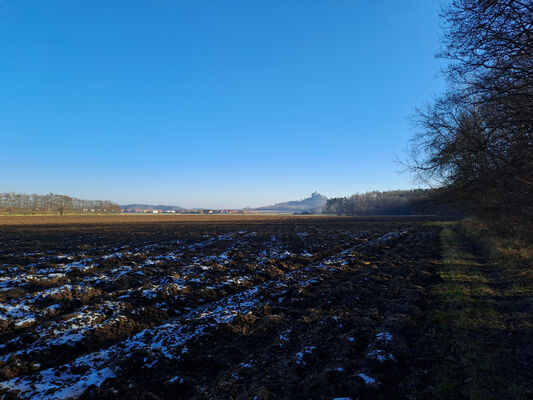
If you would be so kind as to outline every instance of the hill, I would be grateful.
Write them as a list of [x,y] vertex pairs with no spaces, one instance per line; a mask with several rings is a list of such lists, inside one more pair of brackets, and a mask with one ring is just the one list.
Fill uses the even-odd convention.
[[284,213],[321,213],[323,208],[327,202],[327,197],[316,192],[313,192],[310,197],[300,200],[278,203],[273,205],[255,208],[250,210],[261,212]]

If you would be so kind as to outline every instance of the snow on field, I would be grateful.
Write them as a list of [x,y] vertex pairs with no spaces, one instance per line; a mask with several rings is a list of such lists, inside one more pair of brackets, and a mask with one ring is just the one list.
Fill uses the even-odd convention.
[[370,376],[363,373],[359,373],[358,375],[365,383],[370,385],[371,384],[375,384],[376,382],[376,380]]
[[[53,398],[62,399],[79,397],[90,385],[97,385],[119,373],[121,363],[134,353],[146,352],[146,368],[153,368],[162,358],[179,359],[187,350],[187,345],[231,322],[239,315],[251,314],[267,304],[283,303],[287,288],[294,286],[305,288],[320,282],[322,270],[334,271],[358,258],[357,251],[364,246],[372,246],[403,236],[407,231],[392,232],[372,237],[367,233],[351,234],[346,247],[335,254],[323,257],[310,263],[299,264],[294,270],[282,271],[276,276],[265,275],[266,268],[274,262],[314,257],[313,249],[305,247],[309,232],[296,232],[304,247],[299,253],[291,251],[282,235],[274,234],[257,249],[249,244],[256,240],[257,232],[240,231],[205,237],[196,243],[188,243],[177,240],[160,245],[154,243],[128,250],[116,248],[110,253],[87,257],[64,264],[79,255],[47,257],[42,263],[33,264],[27,274],[21,275],[11,266],[3,266],[0,281],[0,293],[13,289],[23,290],[0,303],[0,320],[11,324],[12,329],[22,329],[32,325],[31,340],[15,337],[0,346],[0,358],[5,361],[11,357],[34,358],[58,346],[75,346],[85,340],[89,332],[129,321],[139,312],[138,308],[131,310],[130,300],[139,299],[162,311],[168,310],[168,302],[187,300],[193,307],[183,308],[177,317],[169,318],[163,323],[143,329],[128,337],[121,338],[109,347],[78,355],[66,363],[50,367],[31,374],[19,376],[0,382],[0,389],[17,391],[20,398],[43,399]],[[305,355],[313,352],[316,346],[308,345],[295,354],[296,364],[305,365]],[[375,349],[369,356],[381,361],[394,360],[394,355]],[[279,336],[279,347],[290,342],[290,328]],[[377,341],[389,341],[393,338],[387,331],[377,334]],[[219,297],[208,301],[198,295],[207,291],[213,292]],[[358,375],[367,383],[374,383],[373,378],[363,374]],[[105,262],[121,263],[124,258],[124,263],[111,268],[104,266]],[[122,287],[125,278],[136,286]],[[77,304],[76,299],[86,297],[86,304]],[[245,268],[257,268],[263,275],[251,272]],[[254,364],[250,362],[241,364],[242,368],[250,368]],[[243,250],[247,253],[244,259],[237,254]],[[170,263],[178,268],[159,267]],[[157,252],[162,248],[166,249],[161,255]]]

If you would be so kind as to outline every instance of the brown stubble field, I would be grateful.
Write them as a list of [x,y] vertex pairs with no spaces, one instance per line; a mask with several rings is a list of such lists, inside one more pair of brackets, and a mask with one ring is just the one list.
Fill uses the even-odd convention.
[[246,214],[215,214],[211,215],[205,214],[201,215],[193,214],[110,214],[108,215],[32,215],[20,216],[0,215],[0,226],[41,225],[83,225],[89,228],[93,225],[107,225],[114,226],[118,224],[143,224],[152,223],[203,224],[251,224],[264,223],[281,224],[293,221],[309,221],[330,223],[351,222],[420,222],[433,220],[434,216],[396,216],[392,217],[384,216],[351,217],[339,216],[304,215]]
[[434,281],[439,250],[438,229],[424,224],[425,218],[372,218],[275,216],[119,215],[115,216],[0,217],[0,392],[7,398],[139,398],[208,399],[212,398],[257,399],[405,398],[429,382],[425,372],[431,363],[430,344],[426,341],[428,289]]

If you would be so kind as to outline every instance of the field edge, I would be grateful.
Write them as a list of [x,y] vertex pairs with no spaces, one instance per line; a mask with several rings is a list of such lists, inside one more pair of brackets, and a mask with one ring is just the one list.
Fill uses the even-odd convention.
[[441,257],[438,273],[443,280],[432,288],[433,308],[430,318],[435,327],[434,339],[438,362],[432,369],[431,374],[434,379],[434,385],[428,389],[433,397],[445,399],[465,398],[476,399],[525,399],[533,394],[531,367],[533,320],[533,275],[531,269],[533,254],[531,247],[523,242],[497,236],[479,221],[465,220],[458,222],[446,222],[436,223],[441,229]]

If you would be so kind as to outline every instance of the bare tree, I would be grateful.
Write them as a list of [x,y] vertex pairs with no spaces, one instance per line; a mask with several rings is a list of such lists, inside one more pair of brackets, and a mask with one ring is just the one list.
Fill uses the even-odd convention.
[[449,82],[448,91],[429,106],[417,111],[415,122],[419,130],[411,142],[411,150],[408,165],[420,180],[442,186],[443,197],[461,204],[472,212],[493,218],[502,217],[523,222],[531,221],[533,214],[533,5],[531,1],[503,0],[455,0],[441,12],[445,22],[444,47],[437,55],[451,61],[445,72]]
[[11,193],[0,193],[0,213],[57,213],[62,214],[71,212],[80,213],[91,213],[95,212],[102,213],[113,213],[120,212],[120,206],[110,201],[90,200],[84,200],[73,198],[68,196],[51,193],[46,195]]

